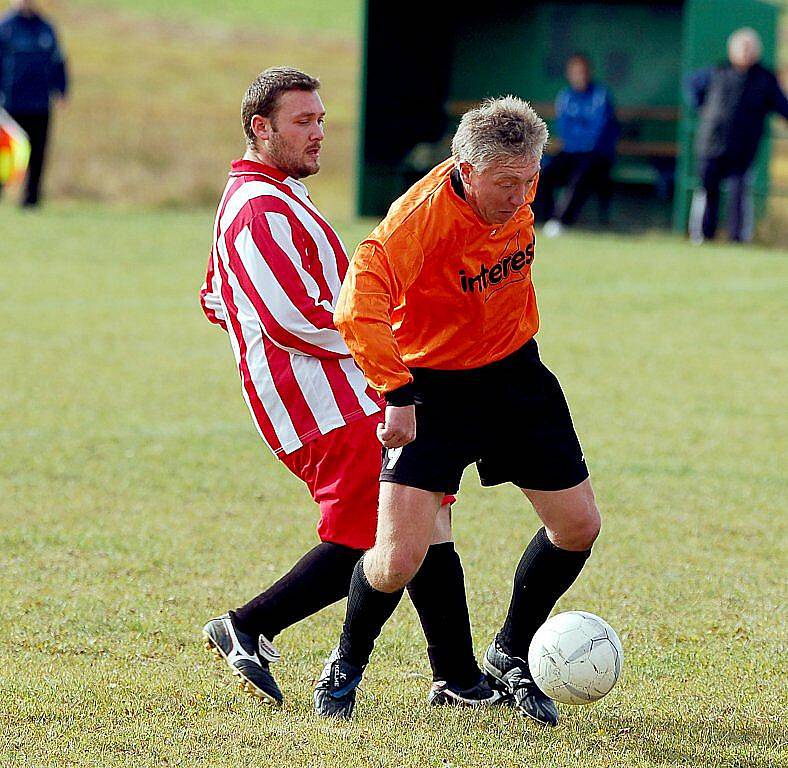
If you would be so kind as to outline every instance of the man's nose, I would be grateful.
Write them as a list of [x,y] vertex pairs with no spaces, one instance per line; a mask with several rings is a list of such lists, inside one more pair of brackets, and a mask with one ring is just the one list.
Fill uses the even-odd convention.
[[320,140],[321,142],[323,139],[325,134],[324,127],[320,124],[316,122],[311,133],[310,139],[314,141]]
[[519,208],[525,203],[526,197],[526,191],[525,187],[519,187],[513,191],[510,197],[510,201],[512,205]]

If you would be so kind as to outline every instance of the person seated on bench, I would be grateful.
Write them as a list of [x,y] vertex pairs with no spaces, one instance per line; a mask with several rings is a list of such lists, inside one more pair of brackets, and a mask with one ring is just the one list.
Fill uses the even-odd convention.
[[[619,132],[611,94],[606,87],[593,81],[590,61],[585,55],[577,53],[569,58],[566,65],[566,78],[570,84],[557,95],[555,130],[562,142],[561,151],[552,158],[541,173],[534,208],[537,219],[546,223],[543,232],[548,238],[560,234],[562,227],[575,223],[582,208],[593,191],[609,186],[609,174],[615,158],[615,147]],[[559,187],[567,187],[558,205],[555,200]]]

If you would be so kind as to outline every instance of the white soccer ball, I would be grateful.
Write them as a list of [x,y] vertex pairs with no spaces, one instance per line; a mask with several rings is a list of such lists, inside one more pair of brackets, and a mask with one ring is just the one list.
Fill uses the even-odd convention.
[[620,677],[623,661],[623,650],[617,634],[607,622],[593,614],[581,611],[571,611],[558,614],[548,619],[535,634],[529,648],[528,661],[533,680],[545,694],[556,701],[567,704],[586,704],[596,701],[609,693]]

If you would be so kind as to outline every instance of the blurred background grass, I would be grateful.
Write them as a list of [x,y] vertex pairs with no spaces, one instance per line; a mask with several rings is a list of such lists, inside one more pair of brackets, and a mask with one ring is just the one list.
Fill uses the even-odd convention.
[[219,5],[202,0],[161,4],[151,1],[112,0],[105,2],[51,0],[42,4],[58,22],[72,73],[72,97],[58,116],[48,184],[51,197],[145,207],[214,206],[230,161],[244,152],[239,113],[244,90],[258,72],[269,66],[286,63],[322,77],[322,96],[327,106],[329,134],[321,173],[309,184],[327,215],[345,220],[352,215],[360,39],[360,5],[358,0],[319,3],[309,0],[246,3],[236,0]]
[[360,21],[361,0],[333,0],[329,2],[317,2],[313,0],[266,0],[262,2],[250,2],[246,0],[224,0],[220,3],[210,0],[167,0],[166,4],[158,0],[74,0],[70,3],[60,2],[61,7],[67,5],[130,11],[139,14],[155,15],[181,22],[185,19],[197,19],[214,24],[274,30],[278,33],[289,30],[293,31],[317,33],[322,36],[338,33],[345,35],[356,35]]

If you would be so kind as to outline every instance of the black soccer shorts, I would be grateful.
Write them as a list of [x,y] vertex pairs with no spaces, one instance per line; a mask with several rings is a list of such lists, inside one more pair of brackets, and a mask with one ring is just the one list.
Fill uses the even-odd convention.
[[384,449],[380,480],[436,492],[457,493],[465,467],[475,462],[483,487],[510,482],[521,488],[550,491],[571,488],[586,479],[589,474],[564,395],[557,379],[540,360],[536,341],[532,339],[518,351],[500,361],[473,370],[455,371],[413,369],[416,398],[417,435],[415,440],[402,448]]

